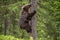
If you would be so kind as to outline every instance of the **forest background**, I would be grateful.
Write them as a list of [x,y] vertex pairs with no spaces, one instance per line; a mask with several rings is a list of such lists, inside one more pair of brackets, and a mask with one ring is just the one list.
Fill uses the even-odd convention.
[[[0,0],[0,40],[28,40],[28,38],[29,40],[28,34],[25,30],[21,30],[18,25],[18,24],[19,20],[18,22],[19,18],[19,17],[21,13],[21,7],[26,4],[29,4],[29,0]],[[37,21],[37,25],[36,30],[37,28],[37,39],[40,40],[60,40],[60,0],[38,0],[37,13],[37,19],[38,17]],[[32,40],[32,38],[30,38],[30,40]]]

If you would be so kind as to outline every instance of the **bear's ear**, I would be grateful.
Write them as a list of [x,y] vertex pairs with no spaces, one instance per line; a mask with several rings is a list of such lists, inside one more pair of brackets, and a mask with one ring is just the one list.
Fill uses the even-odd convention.
[[31,4],[27,4],[23,6],[22,5],[22,9],[29,8],[31,7]]
[[26,10],[25,6],[23,9],[24,10]]
[[22,10],[26,11],[27,13],[28,11],[31,6],[31,4],[27,4],[23,6],[22,5]]
[[27,5],[31,7],[31,4]]

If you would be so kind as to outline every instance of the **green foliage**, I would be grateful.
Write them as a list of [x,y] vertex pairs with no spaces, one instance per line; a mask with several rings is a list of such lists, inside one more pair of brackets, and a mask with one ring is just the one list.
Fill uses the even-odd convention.
[[8,36],[0,35],[0,40],[21,40],[23,39],[19,39],[12,36],[10,36],[6,35]]
[[[22,38],[23,39],[19,38],[19,39],[14,37],[10,35],[5,35],[7,36],[1,35],[0,36],[0,40],[25,40]],[[29,40],[33,40],[31,36]]]
[[[60,40],[60,0],[38,0],[38,6],[37,7],[38,9],[37,9],[37,17],[38,19],[37,19],[37,38],[38,38],[38,40],[56,40],[57,39],[57,40]],[[7,20],[6,20],[8,23],[7,24],[9,24],[8,20],[9,20],[10,17],[10,25],[9,26],[8,25],[6,26],[7,28],[6,30],[7,30],[7,35],[13,35],[13,36],[4,36],[4,35],[1,35],[0,38],[1,40],[6,40],[7,39],[7,40],[20,40],[20,39],[18,39],[18,38],[23,38],[23,39],[21,39],[22,40],[24,39],[25,40],[25,39],[28,40],[28,33],[27,34],[25,30],[21,30],[21,29],[19,29],[18,22],[19,22],[19,17],[21,13],[21,8],[23,5],[28,4],[28,0],[4,0],[4,1],[0,0],[0,34],[4,34],[4,32],[5,30],[4,29],[5,27],[4,27],[4,19],[6,18]],[[29,39],[32,40],[32,37]],[[8,10],[8,12],[5,11]],[[18,38],[15,38],[15,37],[18,37]],[[14,38],[13,36],[15,36]],[[11,26],[9,27],[9,26]]]

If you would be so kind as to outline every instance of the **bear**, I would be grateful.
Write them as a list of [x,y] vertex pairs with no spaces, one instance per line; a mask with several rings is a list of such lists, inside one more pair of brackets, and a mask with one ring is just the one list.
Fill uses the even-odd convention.
[[29,33],[33,32],[32,31],[32,25],[29,24],[31,23],[29,23],[34,15],[36,14],[36,13],[35,9],[33,12],[29,13],[29,10],[31,6],[31,4],[26,4],[28,5],[24,5],[22,8],[21,16],[20,16],[19,20],[19,24],[20,28],[25,30]]

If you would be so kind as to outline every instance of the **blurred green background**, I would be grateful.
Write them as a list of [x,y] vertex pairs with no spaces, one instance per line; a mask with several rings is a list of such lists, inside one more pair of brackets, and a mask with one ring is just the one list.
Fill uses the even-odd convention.
[[[37,13],[37,19],[38,17],[37,22],[37,28],[36,26],[37,32],[37,40],[60,40],[60,0],[38,0]],[[29,40],[28,34],[25,30],[21,30],[18,25],[19,19],[19,17],[21,13],[21,7],[24,5],[29,3],[29,0],[0,0],[0,40],[28,40],[28,38]],[[30,39],[31,40],[32,40],[32,36]]]

